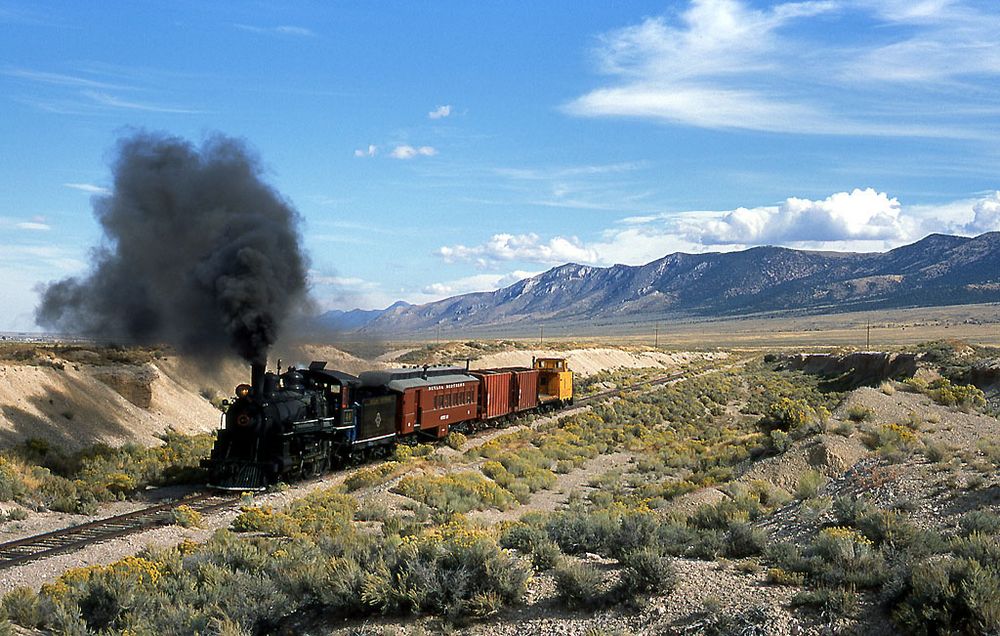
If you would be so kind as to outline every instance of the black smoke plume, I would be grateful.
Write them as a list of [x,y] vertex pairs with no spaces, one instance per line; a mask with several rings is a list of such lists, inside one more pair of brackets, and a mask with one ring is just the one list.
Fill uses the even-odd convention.
[[94,198],[94,213],[104,231],[105,243],[93,251],[92,270],[84,279],[68,278],[45,286],[35,320],[40,326],[104,339],[170,344],[185,352],[212,359],[232,350],[250,362],[264,362],[268,347],[275,342],[282,322],[305,301],[307,263],[300,246],[297,211],[263,180],[260,162],[242,141],[217,134],[198,147],[180,138],[142,132],[120,140],[113,164],[114,186],[110,195]]

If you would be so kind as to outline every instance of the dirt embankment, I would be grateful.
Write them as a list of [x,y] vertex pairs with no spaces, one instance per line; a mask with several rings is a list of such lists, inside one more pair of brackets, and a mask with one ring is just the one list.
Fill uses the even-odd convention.
[[908,353],[891,353],[890,352],[854,352],[842,355],[822,353],[807,353],[784,356],[781,361],[786,368],[800,370],[810,374],[834,378],[842,378],[844,382],[852,387],[877,384],[883,380],[912,377],[917,370],[917,355]]
[[100,442],[117,445],[127,442],[155,444],[157,436],[169,428],[185,433],[206,432],[218,427],[219,411],[210,403],[216,384],[204,384],[195,389],[176,379],[178,363],[168,360],[136,366],[126,365],[91,367],[85,365],[43,366],[0,363],[0,446],[10,446],[31,438],[44,438],[52,444],[72,450]]
[[656,368],[673,369],[695,360],[724,358],[728,355],[722,352],[712,353],[642,351],[631,351],[609,348],[587,348],[562,351],[539,349],[501,352],[488,355],[472,362],[472,368],[488,368],[517,366],[530,367],[533,358],[544,357],[566,357],[569,368],[578,376],[585,377],[606,370],[629,368]]

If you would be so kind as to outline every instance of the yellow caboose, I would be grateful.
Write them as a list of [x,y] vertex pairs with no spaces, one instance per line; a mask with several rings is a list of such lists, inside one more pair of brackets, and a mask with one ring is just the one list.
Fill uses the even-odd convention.
[[561,404],[573,404],[573,372],[569,369],[565,358],[534,358],[532,367],[539,370],[539,401],[544,404],[556,403]]

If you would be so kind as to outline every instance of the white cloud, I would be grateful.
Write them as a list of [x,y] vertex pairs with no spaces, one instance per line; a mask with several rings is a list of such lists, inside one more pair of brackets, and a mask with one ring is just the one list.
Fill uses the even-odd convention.
[[322,310],[335,309],[343,309],[348,310],[356,308],[366,309],[383,308],[394,302],[381,288],[379,283],[358,277],[325,273],[312,269],[309,273],[309,284],[318,305]]
[[27,272],[35,276],[35,283],[44,280],[58,277],[67,273],[77,274],[86,268],[87,264],[74,249],[55,245],[49,245],[8,243],[0,245],[0,267],[7,266]]
[[438,107],[434,110],[428,113],[428,117],[431,119],[439,119],[449,117],[451,113],[451,105],[443,105]]
[[119,109],[172,114],[202,114],[202,111],[179,107],[132,101],[120,98],[116,96],[102,91],[90,90],[83,90],[80,94],[96,103],[100,105]]
[[51,230],[51,226],[43,222],[35,221],[31,221],[29,222],[20,222],[15,224],[16,228],[20,229],[36,231],[46,231]]
[[[32,231],[48,231],[52,229],[44,216],[35,216],[28,220],[19,220],[9,217],[0,217],[0,228],[11,228]],[[8,246],[8,249],[13,249],[13,246]],[[22,249],[26,246],[21,246]]]
[[236,28],[248,32],[260,34],[301,37],[313,37],[316,35],[314,31],[305,27],[290,25],[281,25],[273,27],[263,27],[238,23],[233,25]]
[[709,245],[724,244],[745,244],[846,241],[851,240],[877,240],[902,241],[910,236],[912,230],[901,216],[901,207],[897,199],[868,188],[838,193],[819,201],[790,197],[777,207],[739,208],[727,213],[719,220],[707,222],[699,228],[690,228],[690,233],[698,236],[700,243]]
[[421,156],[433,156],[437,154],[437,150],[430,146],[424,146],[416,147],[408,145],[398,145],[391,151],[390,156],[396,159],[406,160]]
[[487,274],[479,274],[444,282],[433,283],[421,289],[422,293],[437,299],[473,292],[491,291],[509,286],[523,279],[537,275],[539,272],[516,270],[506,274],[491,273]]
[[996,191],[990,196],[976,202],[973,206],[973,211],[974,215],[972,221],[965,225],[963,229],[968,233],[977,234],[994,231],[1000,231],[1000,191]]
[[315,285],[323,285],[345,287],[357,289],[372,289],[378,286],[376,283],[357,277],[347,277],[332,275],[324,275],[312,272],[310,274],[310,282]]
[[19,68],[8,68],[0,71],[0,75],[46,84],[73,87],[81,87],[95,89],[109,89],[116,90],[127,89],[128,87],[118,84],[113,84],[78,76]]
[[373,157],[377,155],[378,150],[377,146],[373,145],[368,145],[367,149],[357,149],[353,152],[355,157]]
[[531,181],[540,180],[548,180],[605,175],[618,175],[638,170],[646,166],[646,162],[621,162],[610,164],[594,164],[538,168],[496,168],[492,171],[498,175],[514,179]]
[[737,208],[732,210],[667,212],[626,217],[600,232],[598,239],[587,241],[559,236],[546,239],[534,234],[496,234],[483,244],[472,246],[459,245],[440,247],[437,254],[448,262],[471,262],[484,268],[500,262],[516,261],[552,265],[570,262],[606,266],[618,263],[630,265],[643,264],[675,252],[731,251],[766,244],[805,249],[848,251],[882,251],[915,241],[935,231],[968,235],[1000,230],[1000,190],[985,197],[926,205],[907,206],[886,193],[867,188],[832,194],[824,199],[788,198],[779,205]]
[[[600,71],[612,78],[609,84],[594,89],[565,105],[566,112],[580,116],[633,117],[707,128],[796,133],[976,137],[976,118],[960,117],[960,107],[989,109],[999,94],[989,76],[1000,75],[1000,41],[995,37],[1000,21],[995,12],[971,10],[963,2],[894,0],[841,0],[782,3],[758,9],[747,0],[691,0],[685,10],[605,34],[596,52]],[[828,29],[819,19],[851,22],[846,41],[835,46],[819,41]],[[986,80],[963,89],[952,84],[955,78]]]
[[108,188],[88,183],[64,183],[63,186],[69,188],[81,191],[90,194],[105,195],[110,194],[110,190]]
[[288,25],[275,26],[274,32],[284,35],[289,35],[305,37],[312,37],[316,34],[311,30],[304,27]]
[[762,73],[779,74],[773,54],[778,49],[776,32],[778,28],[792,20],[832,10],[833,4],[826,2],[780,4],[768,11],[753,10],[738,0],[694,0],[688,9],[680,15],[680,26],[672,26],[664,17],[648,18],[640,24],[605,35],[598,53],[602,71],[623,80],[619,85],[595,90],[567,105],[570,113],[588,116],[622,116],[645,117],[711,128],[737,127],[758,130],[781,130],[791,125],[804,129],[821,125],[826,116],[813,107],[769,94],[767,87],[742,85],[732,80]]
[[490,263],[513,260],[546,264],[559,264],[567,262],[592,263],[599,259],[595,250],[586,247],[575,237],[569,238],[558,236],[544,242],[537,234],[494,234],[487,243],[470,247],[462,245],[439,247],[438,254],[448,262],[461,261],[475,262],[483,268]]

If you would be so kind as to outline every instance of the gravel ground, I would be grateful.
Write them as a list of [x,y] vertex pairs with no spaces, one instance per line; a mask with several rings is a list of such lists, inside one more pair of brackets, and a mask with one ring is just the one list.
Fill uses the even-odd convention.
[[[747,573],[737,570],[732,563],[676,559],[674,563],[679,583],[669,595],[651,598],[641,609],[626,609],[618,607],[606,609],[569,611],[560,606],[555,596],[555,586],[551,575],[541,574],[533,578],[524,604],[503,611],[491,619],[464,627],[447,626],[450,633],[472,636],[516,636],[539,635],[592,636],[598,634],[633,634],[650,635],[676,633],[685,625],[701,618],[706,601],[715,604],[719,613],[736,614],[751,608],[762,608],[765,633],[786,636],[823,633],[822,627],[803,623],[785,609],[795,589],[765,584],[763,572]],[[298,626],[304,634],[336,636],[355,636],[359,634],[397,634],[438,633],[444,629],[437,619],[398,620],[372,618],[362,621],[344,621],[333,624],[320,621]]]
[[[238,513],[237,508],[203,515],[203,528],[185,528],[175,525],[163,526],[42,560],[0,570],[0,592],[20,586],[37,587],[57,579],[66,569],[110,563],[135,553],[147,546],[173,545],[184,540],[206,541],[215,530],[227,528]],[[141,509],[150,503],[180,497],[192,491],[191,487],[151,489],[139,501],[117,502],[103,505],[99,513],[92,516],[47,512],[30,512],[28,519],[0,525],[0,542],[5,542]],[[354,468],[311,481],[297,483],[278,491],[260,494],[254,498],[254,503],[279,508],[312,491],[340,484],[358,468]],[[564,410],[546,417],[538,417],[529,424],[512,426],[505,429],[483,431],[472,436],[462,451],[483,444],[500,435],[539,425],[552,419],[588,409],[584,406]],[[395,508],[407,500],[388,491],[395,482],[388,483],[351,493],[362,500],[380,500]],[[461,452],[443,446],[435,451],[453,459],[461,458]]]
[[[847,436],[827,434],[796,442],[785,455],[758,462],[743,474],[741,481],[765,480],[789,490],[794,488],[794,479],[802,470],[818,470],[831,478],[818,494],[828,497],[864,494],[880,507],[898,509],[920,525],[946,530],[956,527],[958,516],[976,507],[1000,510],[1000,484],[994,471],[986,474],[976,444],[983,439],[1000,439],[1000,420],[982,415],[968,414],[934,404],[924,396],[900,389],[894,390],[860,389],[852,393],[834,415],[832,427],[847,421],[851,408],[866,407],[872,414]],[[552,577],[546,573],[533,576],[524,604],[505,609],[490,620],[467,626],[445,626],[434,618],[395,618],[329,622],[305,616],[292,633],[333,635],[449,633],[483,636],[638,634],[673,634],[707,617],[702,610],[708,602],[718,612],[734,615],[756,610],[765,633],[785,636],[832,634],[891,634],[895,633],[872,598],[864,598],[855,620],[825,626],[814,616],[790,609],[790,599],[799,589],[766,584],[766,567],[754,560],[709,562],[675,559],[678,584],[670,595],[651,599],[642,609],[613,608],[571,612],[559,606]],[[233,510],[206,516],[203,530],[169,526],[91,547],[74,553],[0,572],[0,590],[19,585],[39,586],[72,567],[110,562],[133,553],[145,545],[169,545],[185,539],[202,541],[216,529],[228,526],[235,514]],[[883,424],[910,424],[922,439],[954,449],[945,460],[933,463],[920,452],[891,463],[864,447],[865,432]],[[584,487],[592,477],[628,463],[630,455],[624,453],[597,457],[584,468],[559,477],[555,488],[534,495],[528,505],[505,513],[490,511],[469,515],[490,522],[519,516],[529,509],[558,507],[572,489]],[[829,509],[807,509],[794,501],[759,523],[774,540],[804,541],[834,519]],[[353,471],[347,471],[259,496],[256,501],[278,507],[313,490],[341,483]],[[537,425],[550,418],[538,418],[530,424],[479,433],[459,452],[442,446],[436,452],[452,461],[451,470],[474,465],[464,461],[462,451],[524,427]],[[4,529],[12,536],[79,520],[72,515],[34,515],[29,530],[10,524]],[[388,483],[352,493],[365,501],[380,501],[395,509],[404,503]],[[680,498],[693,505],[727,496],[715,489],[705,489]],[[119,504],[102,512],[122,512],[137,504]]]

